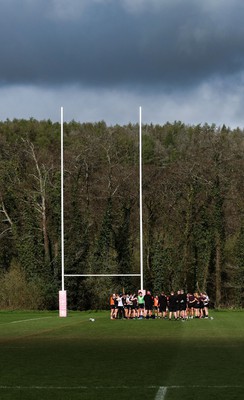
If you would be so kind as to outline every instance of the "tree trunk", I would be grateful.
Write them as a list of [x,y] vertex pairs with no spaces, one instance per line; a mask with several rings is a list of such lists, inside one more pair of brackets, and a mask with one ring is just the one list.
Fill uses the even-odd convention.
[[47,228],[46,205],[46,187],[47,171],[45,167],[44,166],[40,167],[37,159],[35,151],[34,146],[31,142],[27,141],[27,145],[29,146],[30,150],[30,154],[34,161],[37,173],[34,177],[38,183],[39,189],[38,191],[41,198],[41,200],[40,204],[37,204],[37,209],[41,214],[42,231],[43,235],[44,251],[45,263],[49,264],[50,260],[49,242]]

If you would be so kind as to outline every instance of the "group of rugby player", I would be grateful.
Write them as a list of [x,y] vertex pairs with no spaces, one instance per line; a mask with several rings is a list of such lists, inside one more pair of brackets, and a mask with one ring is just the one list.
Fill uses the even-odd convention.
[[121,318],[126,319],[160,318],[172,320],[185,320],[191,318],[208,318],[209,298],[205,292],[201,293],[190,293],[186,294],[183,290],[178,290],[176,294],[173,290],[168,295],[163,292],[159,295],[153,296],[150,291],[143,292],[139,290],[138,294],[112,294],[110,297],[110,319],[117,319]]

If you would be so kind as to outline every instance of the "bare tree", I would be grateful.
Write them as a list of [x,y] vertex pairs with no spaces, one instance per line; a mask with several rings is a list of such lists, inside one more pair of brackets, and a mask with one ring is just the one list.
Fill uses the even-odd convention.
[[28,154],[34,163],[36,173],[30,174],[34,179],[34,187],[35,189],[32,197],[34,204],[35,208],[41,217],[41,226],[43,237],[44,248],[45,260],[46,264],[50,262],[50,257],[49,244],[47,224],[47,197],[46,190],[49,171],[45,165],[40,163],[37,157],[35,149],[34,144],[28,140],[23,139],[24,144],[25,143]]

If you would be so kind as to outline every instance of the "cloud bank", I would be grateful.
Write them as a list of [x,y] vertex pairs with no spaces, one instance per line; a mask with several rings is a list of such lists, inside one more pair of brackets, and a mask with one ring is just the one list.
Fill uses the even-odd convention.
[[66,105],[69,117],[73,114],[81,120],[92,120],[107,119],[108,123],[120,123],[133,120],[139,106],[144,106],[153,121],[179,119],[188,122],[211,122],[243,125],[244,119],[241,114],[243,103],[242,87],[244,74],[244,27],[243,23],[244,3],[240,0],[227,1],[221,0],[198,2],[191,0],[73,0],[66,1],[61,0],[2,0],[1,5],[0,43],[1,47],[0,80],[0,119],[22,115],[27,117],[27,109],[34,115],[55,118],[55,109],[59,103]]

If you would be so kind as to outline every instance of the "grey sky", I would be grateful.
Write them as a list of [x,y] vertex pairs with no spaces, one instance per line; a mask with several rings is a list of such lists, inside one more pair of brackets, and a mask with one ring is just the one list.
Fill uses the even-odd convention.
[[167,121],[181,120],[187,123],[213,123],[244,127],[243,107],[244,103],[243,85],[244,79],[244,2],[240,0],[207,0],[203,2],[196,0],[23,0],[0,0],[0,45],[1,51],[0,74],[0,119],[30,118],[59,120],[60,105],[64,106],[66,119],[75,119],[82,122],[104,120],[109,124],[137,122],[139,105],[143,107],[144,122],[163,123]]

